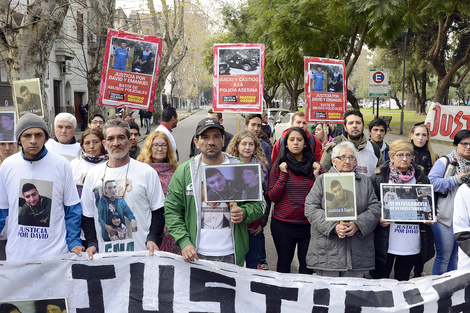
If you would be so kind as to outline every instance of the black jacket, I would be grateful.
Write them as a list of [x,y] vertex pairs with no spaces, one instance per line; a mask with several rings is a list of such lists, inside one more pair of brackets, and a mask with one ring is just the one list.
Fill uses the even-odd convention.
[[[390,226],[384,228],[379,225],[378,224],[374,232],[375,238],[375,251],[376,269],[385,265],[387,256],[389,237],[389,232]],[[421,255],[424,263],[425,263],[434,257],[435,253],[434,246],[434,239],[431,226],[419,222],[421,239]],[[389,183],[390,167],[390,162],[388,161],[376,171],[376,174],[370,177],[377,197],[381,202],[380,191],[380,183]],[[415,170],[416,184],[431,184],[428,178],[424,173],[421,167],[413,163]]]

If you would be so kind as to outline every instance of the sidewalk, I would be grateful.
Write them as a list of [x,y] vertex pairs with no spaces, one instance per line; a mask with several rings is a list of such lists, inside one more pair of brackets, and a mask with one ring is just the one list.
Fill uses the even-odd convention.
[[[177,109],[178,116],[178,120],[179,122],[196,113],[200,111],[201,109],[202,108],[192,109],[189,113],[186,108],[183,109]],[[146,127],[140,127],[140,118],[136,112],[133,117],[134,117],[135,121],[140,128],[140,133],[141,135],[139,139],[139,143],[143,143],[147,137],[147,135],[145,135],[146,131]],[[83,133],[84,132],[80,130],[76,130],[75,135],[77,142],[80,142],[80,139]],[[154,131],[158,125],[152,125],[151,127],[151,131]]]

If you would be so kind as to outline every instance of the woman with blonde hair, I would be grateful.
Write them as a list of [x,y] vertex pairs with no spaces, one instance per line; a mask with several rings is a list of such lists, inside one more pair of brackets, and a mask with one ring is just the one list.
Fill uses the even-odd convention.
[[[150,134],[145,141],[144,146],[137,160],[148,164],[157,171],[165,197],[168,195],[168,186],[178,165],[177,160],[173,152],[173,148],[170,140],[164,132],[156,131]],[[165,225],[163,239],[160,246],[160,250],[174,253],[181,254],[179,247],[175,243],[174,239],[169,235],[167,227]]]
[[[262,148],[260,141],[251,132],[243,130],[235,135],[230,142],[226,151],[227,153],[237,157],[244,163],[249,164],[261,164],[262,178],[261,180],[263,191],[266,192],[268,188],[268,162]],[[269,207],[268,205],[263,217],[247,225],[249,233],[249,250],[245,257],[246,267],[249,268],[268,267],[265,263],[265,256],[258,257],[258,251],[264,239],[263,228],[267,223],[267,219],[269,214]],[[241,190],[242,197],[250,192],[248,186],[247,189]],[[263,247],[260,248],[264,251]]]
[[438,158],[438,156],[433,150],[430,141],[430,133],[428,128],[423,121],[414,125],[411,129],[409,141],[413,146],[414,150],[413,157],[413,162],[420,166],[424,168],[425,175],[428,175],[432,167]]

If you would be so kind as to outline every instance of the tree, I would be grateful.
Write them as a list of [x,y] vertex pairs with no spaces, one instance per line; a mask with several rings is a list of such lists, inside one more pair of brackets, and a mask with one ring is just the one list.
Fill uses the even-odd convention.
[[[45,107],[44,112],[46,125],[52,120],[51,113],[51,108],[47,107],[47,95],[44,90],[44,76],[46,72],[49,57],[55,40],[59,33],[69,7],[69,0],[50,0],[46,1],[32,0],[25,6],[18,1],[0,1],[0,55],[4,62],[9,81],[12,82],[18,80],[32,78],[39,78],[41,87],[41,95]],[[12,87],[12,96],[14,96]]]

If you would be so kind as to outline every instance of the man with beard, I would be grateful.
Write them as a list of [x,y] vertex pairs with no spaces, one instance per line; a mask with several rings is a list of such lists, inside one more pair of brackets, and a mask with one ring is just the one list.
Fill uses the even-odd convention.
[[[109,155],[109,161],[95,166],[87,175],[83,189],[82,199],[83,213],[83,230],[88,244],[87,253],[91,259],[94,253],[101,252],[135,251],[149,250],[150,254],[159,249],[163,234],[164,221],[163,216],[164,196],[158,175],[151,167],[144,163],[132,159],[129,154],[130,144],[130,128],[127,122],[113,119],[108,121],[104,126],[105,139],[103,143]],[[105,222],[102,207],[99,203],[105,199],[108,205],[103,207],[108,211],[120,213],[122,223],[125,215],[131,222],[132,238],[109,242],[102,235],[98,236],[95,234],[104,234],[103,227],[107,233],[106,225],[110,225],[110,217]],[[124,202],[129,208],[123,207]],[[126,214],[127,210],[131,211]]]
[[374,174],[376,168],[383,164],[384,160],[379,147],[374,143],[368,140],[363,134],[364,126],[364,121],[362,113],[356,110],[347,110],[344,115],[344,127],[346,134],[336,137],[333,142],[327,145],[325,150],[321,159],[321,164],[325,172],[328,172],[332,165],[331,157],[332,149],[341,142],[346,141],[351,141],[359,151],[357,156],[357,160],[355,172],[370,176]]
[[[169,232],[181,249],[183,259],[187,262],[195,261],[199,258],[235,264],[243,267],[245,259],[245,255],[249,249],[248,236],[246,225],[261,217],[263,213],[264,205],[263,201],[253,202],[243,202],[243,204],[231,203],[231,210],[226,203],[207,203],[203,197],[203,167],[207,165],[216,165],[240,163],[239,159],[222,152],[224,141],[224,127],[214,118],[205,118],[198,123],[196,130],[194,142],[201,153],[179,166],[173,176],[168,188],[169,193],[165,201],[165,221]],[[209,217],[222,222],[218,227],[211,227],[214,223],[208,223],[204,217]],[[231,223],[223,223],[222,217],[215,214],[229,216]]]

